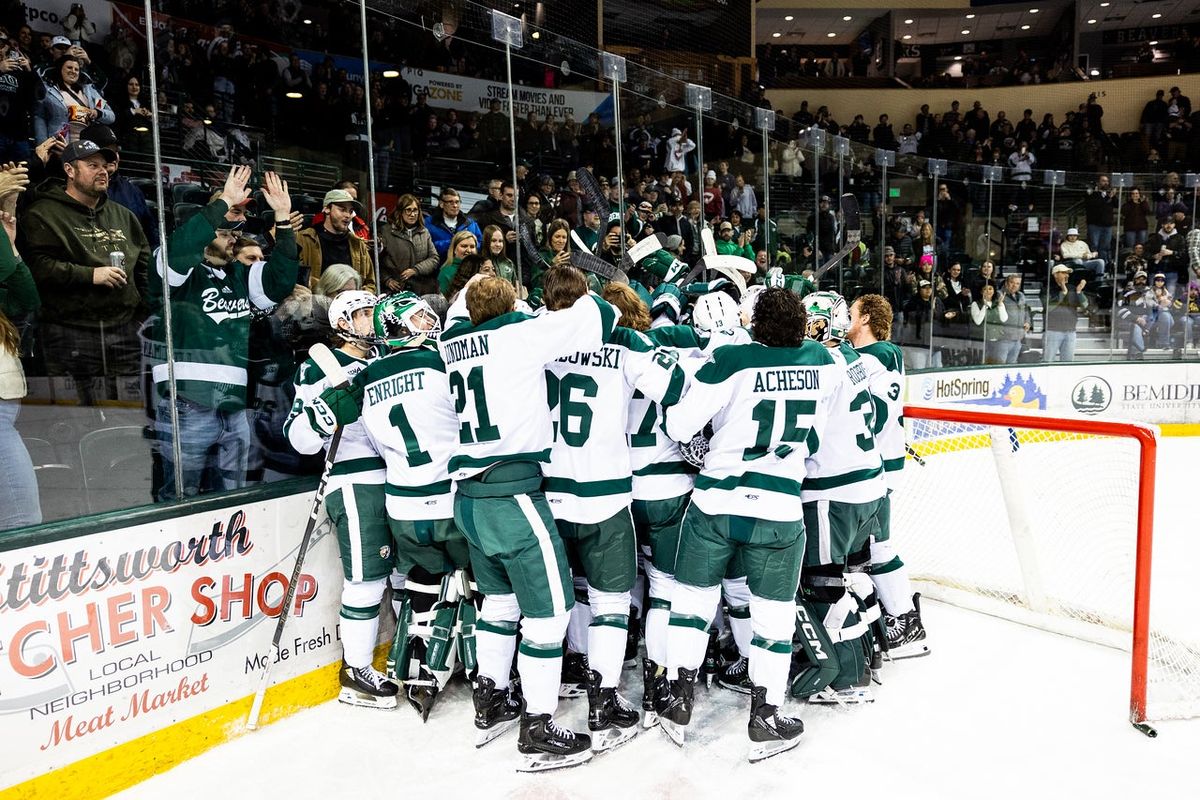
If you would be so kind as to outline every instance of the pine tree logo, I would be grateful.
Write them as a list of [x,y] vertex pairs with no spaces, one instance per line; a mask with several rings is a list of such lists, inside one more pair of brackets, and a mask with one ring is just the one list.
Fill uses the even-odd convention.
[[1111,387],[1105,379],[1095,376],[1087,376],[1078,382],[1072,390],[1071,400],[1074,408],[1079,412],[1090,415],[1098,414],[1104,411],[1109,407],[1112,397]]

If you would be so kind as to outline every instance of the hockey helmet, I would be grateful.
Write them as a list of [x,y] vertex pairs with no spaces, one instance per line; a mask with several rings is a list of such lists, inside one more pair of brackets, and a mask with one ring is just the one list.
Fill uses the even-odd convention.
[[427,341],[436,341],[441,333],[442,326],[440,318],[425,301],[412,292],[401,292],[383,297],[375,307],[374,322],[376,336],[391,348],[418,348]]
[[740,309],[743,319],[748,320],[753,320],[753,316],[756,303],[759,296],[767,287],[762,285],[750,285],[740,301]]
[[848,307],[843,297],[835,292],[827,291],[809,293],[804,300],[807,317],[806,335],[810,338],[822,342],[843,340],[847,334],[850,323]]
[[740,324],[740,310],[737,303],[727,293],[718,291],[706,294],[697,299],[691,313],[693,326],[698,330],[708,333],[727,330],[736,327]]
[[[378,302],[378,298],[369,292],[358,290],[347,290],[338,294],[331,302],[328,309],[328,317],[330,326],[342,339],[352,342],[374,344],[376,340],[371,336],[358,335],[354,330],[353,319],[355,312],[362,309],[374,309]],[[344,321],[345,325],[339,325]]]

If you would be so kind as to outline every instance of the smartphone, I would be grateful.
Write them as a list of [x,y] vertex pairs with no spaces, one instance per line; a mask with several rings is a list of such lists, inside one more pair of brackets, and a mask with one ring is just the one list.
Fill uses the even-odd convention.
[[54,135],[60,137],[67,143],[70,143],[70,133],[71,129],[70,122],[66,122]]

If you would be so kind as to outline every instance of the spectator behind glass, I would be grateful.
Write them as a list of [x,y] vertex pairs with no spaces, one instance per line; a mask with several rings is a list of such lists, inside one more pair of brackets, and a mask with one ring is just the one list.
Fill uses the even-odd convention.
[[[480,244],[481,232],[477,223],[461,212],[461,198],[455,189],[447,187],[441,190],[439,208],[427,215],[424,221],[425,227],[429,232],[440,259],[446,260],[452,239],[461,231],[467,231],[475,236],[477,249]],[[502,203],[515,202],[515,191],[511,198],[504,196]]]
[[34,120],[34,133],[36,141],[43,141],[70,124],[73,134],[70,139],[76,138],[74,134],[87,125],[96,122],[111,126],[115,121],[115,113],[90,82],[85,82],[82,76],[82,62],[77,56],[67,55],[57,60],[46,79],[45,95],[35,109]]
[[437,292],[436,279],[439,262],[437,252],[429,232],[425,227],[418,200],[413,194],[404,194],[398,200],[394,212],[380,228],[381,254],[381,265],[383,288],[388,292],[398,292],[406,289],[420,295]]
[[[27,387],[20,357],[20,335],[11,318],[36,311],[40,303],[32,276],[20,257],[16,243],[16,218],[8,211],[0,211],[0,223],[5,231],[0,237],[0,474],[0,531],[42,522],[37,480],[30,457],[15,425]],[[15,198],[12,193],[23,190],[23,186],[18,187],[11,173],[0,174],[0,205],[11,206]]]
[[[249,336],[252,312],[270,312],[294,290],[298,269],[297,250],[289,222],[276,222],[276,246],[267,262],[257,261],[248,268],[232,256],[237,236],[229,227],[227,212],[249,199],[250,167],[233,167],[219,197],[174,231],[168,240],[167,257],[158,259],[151,277],[152,306],[162,303],[162,280],[170,280],[177,399],[174,411],[178,418],[182,463],[175,464],[167,364],[154,366],[153,375],[157,391],[156,438],[163,467],[162,481],[155,491],[157,501],[179,500],[175,484],[177,470],[180,475],[184,497],[244,486],[249,458],[250,432],[246,413],[249,357]],[[286,183],[273,173],[265,173],[262,194],[278,220],[288,220],[291,202]]]
[[[49,376],[73,376],[81,404],[90,405],[106,397],[115,397],[116,378],[138,373],[141,349],[137,332],[141,299],[138,285],[144,286],[150,259],[150,248],[145,233],[132,212],[107,198],[109,183],[108,162],[117,159],[116,153],[84,139],[65,146],[61,158],[66,178],[65,186],[54,180],[42,185],[20,221],[21,245],[43,300],[44,317],[40,328]],[[124,266],[113,266],[111,253],[119,253]],[[103,387],[93,385],[94,378],[102,378]]]
[[376,291],[372,258],[369,245],[360,237],[352,234],[351,226],[356,215],[362,215],[362,206],[346,189],[334,189],[326,193],[322,205],[325,217],[321,225],[302,230],[296,237],[301,265],[308,271],[308,284],[314,287],[323,269],[333,263],[350,263],[363,278],[363,288],[372,293]]
[[1052,270],[1052,284],[1047,287],[1043,296],[1043,305],[1045,309],[1045,328],[1043,340],[1043,362],[1059,361],[1066,362],[1074,361],[1077,319],[1088,310],[1089,302],[1083,291],[1087,284],[1086,280],[1080,280],[1074,288],[1067,285],[1073,269],[1066,264],[1056,264]]
[[449,248],[447,258],[439,270],[437,280],[440,293],[445,297],[449,297],[449,290],[460,264],[465,257],[477,253],[476,236],[469,231],[463,230],[453,235]]
[[[143,103],[141,92],[141,84],[138,76],[130,75],[125,85],[125,96],[113,103],[113,109],[116,119],[116,128],[122,141],[148,143],[149,130],[152,113],[148,104]],[[138,150],[146,150],[144,146]]]
[[29,119],[35,105],[35,101],[40,82],[32,70],[29,58],[19,51],[11,48],[7,31],[0,29],[0,163],[29,161],[30,157],[29,138],[31,134]]
[[507,255],[507,245],[505,237],[505,231],[497,225],[488,225],[483,232],[483,240],[485,244],[484,256],[490,260],[497,276],[511,282],[515,282],[515,266]]
[[111,128],[102,124],[93,124],[84,129],[80,134],[80,139],[94,142],[98,147],[110,149],[117,157],[107,162],[106,167],[109,175],[108,198],[131,211],[137,218],[145,232],[151,248],[157,247],[159,243],[157,216],[151,212],[142,191],[125,176],[117,174],[120,160],[121,146]]

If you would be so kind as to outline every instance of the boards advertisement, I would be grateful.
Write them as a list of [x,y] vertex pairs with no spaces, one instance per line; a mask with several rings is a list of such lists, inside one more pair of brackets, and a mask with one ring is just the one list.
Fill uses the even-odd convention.
[[[247,698],[257,687],[309,510],[308,495],[268,500],[0,552],[0,737],[5,743],[0,761],[0,792],[17,785],[17,795],[36,796],[27,782],[98,754],[120,753],[121,746]],[[341,574],[333,528],[326,519],[314,532],[271,679],[272,687],[340,660],[338,616]],[[203,730],[208,740],[229,738],[242,732],[245,714],[239,709],[217,734]],[[205,747],[174,737],[181,761]],[[336,677],[332,677],[325,697],[336,694]],[[272,710],[272,694],[268,692],[265,711]]]

